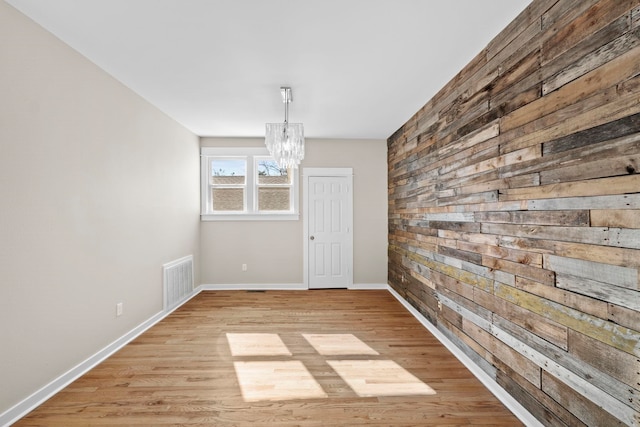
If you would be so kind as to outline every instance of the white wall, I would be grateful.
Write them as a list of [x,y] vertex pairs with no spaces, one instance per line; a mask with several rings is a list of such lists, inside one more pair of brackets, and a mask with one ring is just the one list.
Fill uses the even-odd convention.
[[[0,370],[0,414],[162,309],[162,264],[188,254],[199,255],[199,139],[4,2],[0,2]],[[115,305],[124,302],[124,316],[115,318]]]
[[[303,284],[303,224],[302,183],[300,189],[300,219],[296,221],[241,221],[203,222],[201,226],[201,283],[206,284],[220,285],[241,284]],[[354,172],[354,284],[387,284],[387,148],[385,140],[332,140],[306,139],[305,156],[301,167],[352,167]],[[201,138],[201,146],[236,147],[264,146],[264,138]],[[245,273],[240,269],[244,262],[250,267]]]

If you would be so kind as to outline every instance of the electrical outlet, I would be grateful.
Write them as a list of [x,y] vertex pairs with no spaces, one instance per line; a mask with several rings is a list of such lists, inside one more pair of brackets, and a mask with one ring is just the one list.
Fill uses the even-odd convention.
[[123,303],[121,302],[116,304],[116,316],[118,317],[122,315],[123,313]]
[[247,268],[247,264],[242,264],[242,271],[247,271],[248,267]]

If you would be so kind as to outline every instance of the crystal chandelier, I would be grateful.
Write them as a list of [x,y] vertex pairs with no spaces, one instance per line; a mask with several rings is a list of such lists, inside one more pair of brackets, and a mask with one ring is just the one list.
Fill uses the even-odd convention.
[[282,169],[297,168],[304,156],[304,131],[302,123],[288,123],[288,106],[292,99],[291,87],[282,87],[280,88],[285,108],[285,116],[284,123],[266,123],[266,133],[265,140],[266,146],[270,154]]

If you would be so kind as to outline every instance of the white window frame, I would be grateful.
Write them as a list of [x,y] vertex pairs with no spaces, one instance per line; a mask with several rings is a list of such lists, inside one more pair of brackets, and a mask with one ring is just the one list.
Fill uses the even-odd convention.
[[[262,157],[271,158],[266,147],[245,147],[241,148],[225,147],[201,147],[201,221],[222,221],[263,220],[267,221],[276,220],[299,220],[299,174],[297,168],[290,170],[292,183],[291,211],[277,211],[261,212],[257,210],[257,189],[258,185],[257,174],[257,158]],[[211,205],[210,157],[227,157],[246,158],[247,168],[245,194],[245,211],[214,212],[209,209]]]

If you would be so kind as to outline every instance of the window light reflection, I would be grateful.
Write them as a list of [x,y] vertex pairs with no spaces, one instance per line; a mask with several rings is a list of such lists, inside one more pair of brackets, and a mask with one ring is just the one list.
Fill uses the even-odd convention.
[[291,356],[292,354],[282,340],[278,334],[266,333],[228,333],[226,334],[232,356]]
[[320,354],[324,356],[357,355],[378,355],[380,354],[352,334],[303,334],[303,336],[312,347]]
[[294,400],[301,399],[328,398],[328,396],[300,361],[289,361],[233,362],[243,398],[247,402]]
[[437,394],[431,387],[424,383],[393,361],[389,360],[344,360],[340,361],[326,361],[353,390],[360,397],[404,396],[431,395]]

